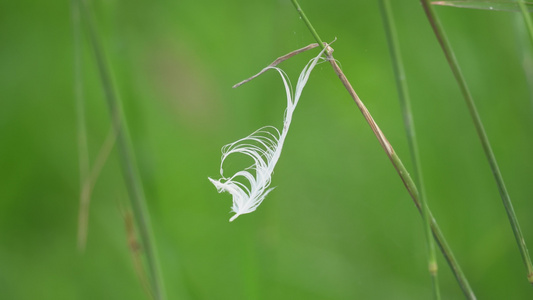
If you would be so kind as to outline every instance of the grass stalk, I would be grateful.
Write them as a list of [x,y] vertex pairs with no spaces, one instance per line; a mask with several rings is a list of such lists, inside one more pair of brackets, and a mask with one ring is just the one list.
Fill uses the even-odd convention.
[[440,22],[434,11],[434,9],[429,0],[421,0],[422,6],[448,62],[454,76],[458,84],[464,99],[466,103],[477,133],[488,161],[494,177],[504,206],[514,234],[522,259],[527,270],[527,277],[529,282],[533,284],[533,268],[526,243],[521,231],[511,200],[504,183],[502,176],[480,117],[472,97],[453,51]]
[[441,299],[440,295],[438,279],[438,265],[436,256],[435,245],[431,230],[431,223],[429,217],[430,213],[425,192],[423,180],[422,169],[419,154],[418,145],[411,107],[406,78],[400,48],[399,41],[396,30],[390,2],[389,0],[379,0],[380,8],[392,62],[394,71],[400,104],[410,152],[414,172],[413,173],[414,180],[419,190],[419,197],[425,228],[428,256],[428,270],[431,278],[433,291],[434,299]]
[[81,190],[79,203],[78,234],[77,246],[79,251],[84,251],[87,237],[88,227],[89,198],[86,197],[84,192],[89,172],[89,160],[87,136],[85,113],[85,103],[83,87],[82,57],[81,34],[81,25],[79,4],[77,0],[71,0],[71,15],[74,55],[74,93],[76,112],[77,125],[79,177]]
[[324,49],[325,45],[307,17],[304,12],[301,8],[297,0],[291,0],[297,11],[307,27],[321,48]]
[[135,222],[139,231],[141,241],[145,256],[152,292],[156,300],[161,300],[166,298],[164,292],[152,229],[143,189],[135,163],[129,139],[127,128],[127,124],[121,114],[120,103],[113,85],[108,65],[107,65],[101,44],[90,14],[89,9],[83,0],[78,0],[79,2],[81,15],[88,32],[90,44],[92,48],[111,118],[113,128],[116,134],[118,150],[123,174],[126,186],[131,203]]
[[[423,216],[423,209],[419,198],[419,194],[415,183],[407,171],[399,157],[395,152],[390,144],[372,117],[370,113],[358,96],[346,77],[331,54],[333,49],[329,49],[328,54],[328,59],[334,70],[356,104],[374,133],[399,175],[415,204],[420,214]],[[430,221],[433,235],[452,271],[463,291],[467,299],[476,299],[476,298],[465,276],[453,254],[451,249],[447,243],[436,221],[429,210],[428,214]],[[298,12],[317,41],[320,45],[324,45],[308,19],[296,0],[291,0]]]

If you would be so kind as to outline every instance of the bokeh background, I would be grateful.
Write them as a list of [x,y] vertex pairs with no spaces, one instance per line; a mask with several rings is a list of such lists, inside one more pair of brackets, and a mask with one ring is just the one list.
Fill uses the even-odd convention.
[[[314,41],[289,1],[137,1],[97,0],[90,3],[123,106],[146,195],[169,299],[428,299],[431,295],[422,222],[405,188],[358,110],[327,63],[315,68],[295,113],[292,126],[272,181],[276,188],[256,211],[229,224],[231,195],[218,193],[206,177],[219,177],[220,148],[267,124],[281,127],[285,101],[281,80],[273,71],[235,90],[230,86],[255,73],[280,56]],[[81,253],[76,246],[80,186],[74,92],[73,35],[68,1],[22,1],[0,1],[0,299],[147,299],[133,269],[122,210],[129,204],[116,150],[112,152],[96,184],[91,202],[87,248]],[[429,204],[479,299],[531,299],[533,294],[496,187],[461,96],[417,0],[393,3],[410,88]],[[519,13],[437,8],[460,62],[491,140],[527,242],[533,248],[533,138],[533,114],[531,96],[523,66],[525,42]],[[301,5],[325,41],[334,40],[335,55],[358,93],[409,169],[411,165],[386,41],[377,1],[301,1]],[[83,74],[90,158],[93,162],[111,126],[94,60],[83,36]],[[462,292],[439,253],[442,299],[462,299]],[[295,83],[302,66],[319,50],[313,50],[281,64]]]

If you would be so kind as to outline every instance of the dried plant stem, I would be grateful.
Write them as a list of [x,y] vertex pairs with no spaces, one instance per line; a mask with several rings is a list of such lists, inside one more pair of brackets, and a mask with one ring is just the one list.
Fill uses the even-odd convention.
[[146,275],[145,269],[143,268],[142,257],[142,250],[140,246],[138,241],[133,218],[131,211],[121,207],[122,215],[124,219],[126,234],[127,234],[128,246],[130,251],[133,264],[135,271],[140,282],[146,294],[150,299],[154,299],[153,293],[152,293],[149,282]]
[[80,204],[78,222],[78,248],[81,250],[85,250],[88,228],[89,209],[92,191],[99,175],[112,150],[116,140],[116,132],[111,128],[100,150],[92,168],[91,169],[89,174],[86,174],[82,181],[80,197]]
[[282,62],[296,55],[311,49],[318,47],[318,43],[314,43],[307,46],[293,51],[276,59],[269,65],[256,74],[234,85],[232,88],[236,88],[250,81],[259,76],[265,72],[276,66]]
[[423,8],[444,53],[455,78],[459,86],[464,99],[466,103],[484,151],[488,161],[500,193],[501,198],[506,211],[518,246],[525,266],[527,270],[527,277],[529,282],[533,284],[533,268],[526,243],[523,236],[509,195],[507,191],[495,157],[488,138],[474,102],[458,63],[450,44],[429,0],[421,0]]
[[151,225],[143,189],[135,163],[129,140],[126,123],[121,115],[120,103],[115,90],[99,39],[88,8],[82,0],[78,0],[79,2],[81,15],[88,32],[89,39],[93,52],[111,117],[113,129],[116,134],[119,156],[121,162],[122,170],[130,200],[136,225],[139,230],[141,242],[145,256],[152,292],[156,300],[166,299],[161,275]]
[[380,0],[379,4],[391,56],[397,87],[399,99],[403,114],[403,118],[414,172],[414,180],[419,189],[419,198],[422,209],[425,228],[428,256],[428,270],[431,276],[434,299],[441,299],[440,295],[438,279],[438,265],[436,256],[435,245],[431,230],[431,223],[429,217],[429,207],[427,202],[423,180],[421,163],[420,161],[415,129],[406,79],[400,48],[391,7],[389,0]]
[[[391,145],[372,117],[370,113],[358,96],[344,74],[331,54],[332,50],[331,47],[327,52],[329,61],[337,75],[351,96],[379,141],[398,173],[421,215],[423,216],[424,212],[419,198],[419,194],[415,184],[398,156],[394,151]],[[431,228],[434,236],[442,252],[464,293],[467,299],[476,299],[476,298],[466,278],[445,239],[430,211],[427,212],[431,223]],[[292,2],[309,29],[319,44],[324,47],[322,41],[316,32],[296,0],[292,0]]]

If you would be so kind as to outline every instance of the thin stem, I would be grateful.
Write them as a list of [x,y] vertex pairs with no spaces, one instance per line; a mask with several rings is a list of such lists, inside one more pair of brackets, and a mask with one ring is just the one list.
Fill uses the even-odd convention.
[[256,74],[234,85],[232,88],[236,88],[256,78],[265,72],[276,66],[282,62],[296,55],[319,46],[317,43],[314,43],[302,48],[298,49],[280,57],[279,57],[275,60],[269,65]]
[[160,270],[155,247],[149,215],[142,186],[135,163],[129,140],[127,129],[127,124],[121,116],[120,102],[116,94],[100,42],[90,15],[88,7],[80,0],[83,5],[81,12],[86,26],[88,30],[90,43],[93,50],[105,96],[107,102],[111,117],[113,128],[116,132],[119,155],[121,161],[122,171],[133,210],[133,214],[138,228],[139,228],[143,249],[146,254],[146,262],[148,266],[152,291],[155,299],[160,300],[166,298],[164,294],[162,278],[160,274]]
[[507,191],[495,157],[492,150],[489,140],[484,128],[480,117],[472,97],[451,46],[429,0],[421,0],[422,6],[445,55],[449,65],[460,88],[462,94],[467,106],[491,169],[497,185],[503,204],[505,208],[523,261],[527,270],[527,275],[529,282],[533,284],[533,268],[526,244],[523,236],[509,195]]
[[421,165],[414,124],[405,72],[401,55],[399,42],[391,7],[389,0],[380,0],[379,2],[383,21],[388,43],[395,76],[399,99],[402,110],[404,123],[405,128],[414,171],[414,179],[416,184],[419,188],[419,197],[420,205],[423,207],[422,212],[425,228],[428,256],[428,268],[432,281],[434,299],[440,299],[439,285],[438,280],[438,266],[436,256],[435,245],[431,230],[431,223],[429,217],[430,213],[428,204],[426,198]]
[[[333,49],[328,49],[328,59],[335,72],[351,96],[379,141],[382,147],[385,151],[399,175],[415,204],[420,214],[423,215],[419,198],[419,194],[415,184],[398,156],[394,151],[392,147],[380,129],[363,103],[358,96],[331,54]],[[468,299],[476,299],[476,298],[466,278],[445,239],[430,211],[429,213],[433,234],[442,252],[464,293]],[[301,9],[296,0],[291,0],[302,17],[307,26],[313,34],[318,43],[322,45],[321,40],[311,24]]]
[[87,179],[89,175],[89,160],[85,114],[85,105],[83,89],[82,54],[81,43],[81,25],[79,4],[77,0],[71,0],[71,11],[74,54],[74,94],[76,107],[78,148],[78,153],[80,184],[81,193],[80,193],[78,225],[78,238],[77,243],[79,251],[84,251],[87,239],[88,225],[89,204],[90,198],[86,197],[84,192]]
[[320,37],[308,19],[304,12],[301,8],[297,0],[291,0],[296,9],[304,22],[315,39],[323,50],[325,46]]

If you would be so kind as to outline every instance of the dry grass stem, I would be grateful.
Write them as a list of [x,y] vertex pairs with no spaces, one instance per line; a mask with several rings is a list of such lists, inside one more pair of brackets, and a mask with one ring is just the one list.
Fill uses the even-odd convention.
[[121,210],[124,221],[126,232],[127,237],[128,247],[130,251],[133,264],[135,271],[140,282],[145,292],[150,299],[154,299],[153,293],[151,290],[147,275],[143,266],[142,259],[142,248],[138,240],[133,217],[132,212],[121,207]]
[[78,248],[81,252],[85,250],[88,230],[88,225],[89,211],[91,196],[93,190],[96,182],[103,167],[104,166],[115,143],[117,134],[116,134],[115,130],[110,130],[98,154],[93,167],[86,177],[82,179],[82,187],[80,193],[80,201],[78,223]]
[[234,85],[233,88],[236,88],[250,81],[259,76],[268,70],[276,66],[282,62],[296,55],[311,49],[318,47],[319,45],[318,43],[314,43],[307,46],[293,51],[274,60],[271,64],[264,68],[258,73],[249,78],[242,81]]

